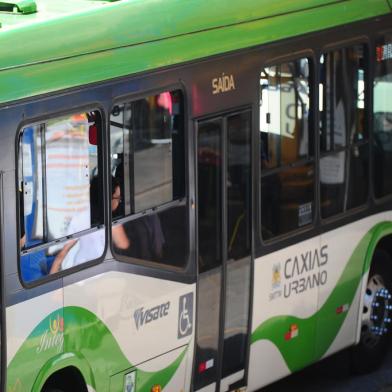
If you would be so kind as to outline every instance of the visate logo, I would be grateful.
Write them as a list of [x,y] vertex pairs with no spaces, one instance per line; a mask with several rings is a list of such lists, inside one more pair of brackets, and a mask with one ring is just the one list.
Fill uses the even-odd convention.
[[167,316],[169,313],[170,301],[162,304],[148,309],[144,310],[144,307],[138,308],[134,313],[134,319],[137,331],[143,325]]

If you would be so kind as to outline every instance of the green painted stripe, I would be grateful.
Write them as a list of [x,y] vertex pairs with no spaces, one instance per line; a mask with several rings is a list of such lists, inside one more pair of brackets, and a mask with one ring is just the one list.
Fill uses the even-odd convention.
[[[40,391],[43,384],[51,373],[65,366],[75,366],[81,371],[86,381],[95,388],[97,392],[109,392],[110,376],[123,372],[135,367],[126,358],[116,340],[106,325],[95,315],[86,309],[78,307],[66,307],[53,312],[37,325],[19,349],[7,368],[7,392],[31,391]],[[187,348],[184,348],[180,355],[164,369],[154,372],[148,372],[137,369],[138,392],[148,392],[153,384],[167,385],[177,370],[184,358]],[[61,332],[61,327],[57,327],[58,323],[63,317],[64,323],[64,333]],[[63,336],[64,343],[63,350],[60,343]]]
[[[288,315],[277,316],[267,320],[255,329],[251,336],[251,344],[263,339],[269,340],[276,346],[282,355],[291,372],[302,368],[306,365],[321,359],[333,342],[346,318],[348,311],[336,316],[336,309],[343,304],[351,304],[363,276],[368,271],[375,248],[380,239],[386,235],[392,234],[392,222],[383,222],[374,226],[361,240],[353,252],[334,289],[324,304],[314,315],[304,319]],[[291,324],[297,324],[300,332],[297,338],[288,341],[284,340],[284,336]],[[316,343],[308,336],[315,336],[316,325],[318,330]]]
[[[371,5],[366,0],[351,0],[326,6],[264,19],[258,19],[230,26],[192,32],[163,39],[165,32],[160,32],[158,20],[163,15],[149,15],[144,18],[136,18],[132,25],[148,27],[158,34],[155,38],[143,44],[136,45],[125,32],[129,30],[129,17],[121,21],[123,28],[113,24],[115,28],[105,35],[106,24],[99,24],[90,14],[90,19],[94,24],[94,35],[91,34],[91,23],[82,22],[80,27],[75,19],[75,26],[66,25],[67,31],[58,30],[53,21],[43,29],[28,29],[26,33],[31,42],[25,44],[21,50],[20,42],[26,42],[11,35],[7,38],[5,33],[1,35],[5,40],[0,67],[13,67],[18,64],[29,64],[43,61],[47,62],[19,68],[3,69],[0,73],[0,102],[5,102],[119,77],[215,55],[279,40],[385,14],[390,11],[385,0],[372,0]],[[78,43],[77,38],[67,39],[70,32],[78,35],[79,39],[86,37],[91,41]],[[210,2],[206,3],[204,10],[206,16],[211,9]],[[101,42],[108,48],[117,48],[102,51]],[[66,52],[72,57],[64,59]],[[81,55],[79,48],[83,48],[83,53],[89,53]],[[121,40],[126,36],[128,40],[126,43]],[[96,34],[96,29],[102,30]],[[109,9],[106,17],[110,16]]]
[[[390,11],[386,0],[372,0],[370,5],[368,0],[282,0],[278,1],[264,0],[242,0],[240,8],[237,2],[224,2],[220,0],[188,0],[185,6],[183,0],[143,0],[123,1],[110,4],[83,1],[68,3],[63,0],[38,0],[38,13],[22,17],[0,14],[0,20],[5,27],[8,23],[9,28],[3,27],[0,36],[2,51],[0,62],[0,68],[17,66],[106,50],[112,48],[128,46],[216,29],[241,23],[271,19],[282,16],[282,23],[286,14],[297,14],[302,20],[302,25],[294,24],[295,34],[302,34],[310,16],[305,10],[315,10],[314,14],[319,16],[318,22],[322,25],[326,22],[320,17],[332,10],[334,17],[328,21],[328,25],[337,25],[343,21],[361,20],[376,14],[386,13]],[[287,28],[282,24],[280,28]]]

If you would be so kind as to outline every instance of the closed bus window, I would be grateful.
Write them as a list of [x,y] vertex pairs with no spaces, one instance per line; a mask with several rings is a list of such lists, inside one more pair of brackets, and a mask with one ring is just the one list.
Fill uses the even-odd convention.
[[352,47],[337,50],[323,54],[320,58],[320,74],[319,97],[320,123],[320,146],[321,150],[320,169],[321,212],[323,218],[329,217],[366,203],[368,192],[368,165],[369,161],[368,142],[368,131],[366,127],[365,116],[365,45],[356,45]]
[[20,135],[19,156],[19,184],[21,237],[20,241],[21,253],[21,272],[24,282],[31,282],[48,274],[57,272],[99,257],[103,254],[105,240],[103,230],[93,230],[86,234],[79,234],[102,223],[102,196],[101,181],[98,175],[98,138],[101,121],[99,112],[79,113],[48,120],[37,125],[24,127]]
[[374,186],[376,198],[382,197],[392,193],[392,177],[389,171],[392,166],[392,65],[392,33],[391,33],[377,43],[375,57],[375,75],[373,87],[374,102],[373,111],[374,125],[373,123],[374,137],[373,149],[374,151]]
[[261,71],[260,84],[260,150],[261,174],[261,215],[262,235],[265,240],[308,225],[313,222],[314,198],[314,170],[312,161],[313,153],[313,145],[309,130],[310,87],[310,62],[306,57],[278,65],[265,68]]
[[307,58],[275,66],[264,68],[261,73],[260,84],[261,93],[260,108],[260,128],[262,144],[261,145],[265,168],[278,167],[293,163],[309,156],[309,62]]
[[181,91],[175,90],[161,93],[114,106],[110,118],[112,170],[112,175],[118,182],[121,195],[121,204],[112,213],[114,220],[129,215],[129,220],[121,225],[129,242],[120,246],[113,234],[113,244],[117,254],[121,256],[179,266],[184,265],[187,240],[185,197],[185,158],[183,97]]

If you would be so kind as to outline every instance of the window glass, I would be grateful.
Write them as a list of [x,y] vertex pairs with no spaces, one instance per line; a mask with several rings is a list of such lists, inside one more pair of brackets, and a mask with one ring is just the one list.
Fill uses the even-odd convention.
[[313,222],[314,208],[314,175],[313,162],[302,166],[287,169],[261,178],[261,213],[262,233],[263,239],[269,239],[274,237],[308,225]]
[[363,144],[365,145],[353,146],[351,149],[349,181],[349,188],[347,204],[348,208],[349,209],[363,205],[367,201],[369,184],[368,182],[369,178],[369,151],[368,144]]
[[166,203],[184,195],[184,143],[182,101],[182,96],[180,91],[165,92],[129,103],[118,105],[112,110],[111,121],[112,163],[116,176],[122,180],[126,177],[129,188],[126,193],[133,196],[132,204],[128,201],[129,209],[126,213],[142,211]]
[[[69,239],[75,234],[83,232],[102,222],[102,194],[101,181],[98,175],[98,137],[101,121],[99,112],[90,113],[79,113],[48,120],[37,125],[24,127],[20,136],[19,161],[19,184],[21,235],[20,243],[21,249],[21,269],[23,281],[30,282],[51,273],[66,269],[101,256],[103,252],[105,239],[103,229]],[[36,250],[35,246],[49,244]]]
[[345,178],[346,178],[345,168],[346,164],[346,151],[339,151],[341,152],[332,153],[325,156],[320,159],[320,186],[321,208],[322,217],[325,218],[329,217],[344,211],[345,202],[346,186]]
[[251,120],[250,112],[244,112],[227,117],[227,214],[227,229],[229,244],[227,251],[227,256],[229,260],[238,260],[250,254],[251,250],[251,143]]
[[[199,245],[199,271],[203,272],[211,270],[216,267],[220,266],[222,262],[222,252],[221,248],[222,238],[222,228],[221,224],[222,214],[221,208],[222,188],[221,178],[222,174],[222,119],[205,120],[199,124],[198,131],[198,205]],[[202,191],[208,188],[208,192]]]
[[341,49],[323,54],[320,59],[320,74],[319,95],[321,146],[321,151],[329,151],[344,147],[349,143],[360,141],[366,139],[368,133],[364,123],[365,97],[364,93],[365,87],[364,79],[365,71],[365,59],[364,55],[365,49],[365,45],[356,45],[352,47]]
[[[314,164],[310,162],[305,164],[299,161],[312,159],[314,144],[309,132],[310,116],[310,61],[306,57],[285,63],[265,68],[261,71],[260,86],[260,131],[261,195],[261,221],[262,237],[267,240],[313,223],[314,209]],[[271,172],[267,169],[276,169]]]
[[[176,90],[164,92],[141,99],[113,106],[110,121],[112,184],[112,215],[114,220],[112,235],[114,250],[118,256],[182,267],[186,261],[187,237],[187,225],[185,199],[185,166],[184,115],[182,91]],[[155,209],[175,200],[179,201],[178,205],[165,208],[160,212]],[[118,217],[130,216],[129,220],[121,224],[116,224]],[[132,216],[144,211],[143,216]]]
[[42,243],[44,236],[43,230],[44,220],[43,214],[42,165],[43,161],[41,144],[42,140],[42,131],[41,126],[33,126],[25,128],[21,138],[20,146],[19,169],[19,179],[20,185],[19,187],[21,219],[21,225],[24,239],[23,246],[33,246],[31,245]]
[[374,185],[376,197],[381,197],[392,193],[392,177],[389,172],[392,162],[392,102],[391,98],[392,94],[392,34],[390,33],[383,39],[378,42],[376,48],[376,52],[375,75],[373,88],[374,102],[373,114],[374,122],[373,126],[374,132],[374,142],[373,146],[374,152]]
[[368,195],[368,180],[369,148],[365,117],[365,92],[366,70],[365,66],[366,50],[366,45],[356,45],[323,54],[320,58],[319,108],[320,112],[320,146],[322,154],[320,161],[320,192],[321,214],[325,218],[344,212],[349,209],[360,206],[366,202]]
[[267,67],[262,70],[260,80],[260,113],[261,151],[265,168],[271,168],[289,164],[309,156],[309,102],[310,98],[309,85],[309,60],[304,58],[275,66]]

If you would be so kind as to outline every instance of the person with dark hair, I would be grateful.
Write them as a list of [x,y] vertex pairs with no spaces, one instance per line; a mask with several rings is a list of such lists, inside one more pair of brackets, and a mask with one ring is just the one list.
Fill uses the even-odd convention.
[[[79,238],[68,241],[59,253],[57,254],[50,270],[51,274],[101,257],[103,253],[105,245],[105,233],[104,229],[100,229],[91,233],[84,235]],[[90,200],[91,226],[97,225],[103,221],[102,216],[103,209],[100,194],[99,177],[94,177],[91,182],[90,187]],[[130,242],[126,234],[122,225],[116,225],[112,227],[112,235],[115,246],[120,249],[126,249],[130,247]],[[121,193],[120,186],[117,179],[112,176],[112,191],[111,208],[113,214],[118,209],[121,203]],[[80,231],[79,215],[75,215],[69,226],[68,231],[71,235]]]

